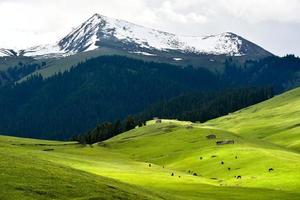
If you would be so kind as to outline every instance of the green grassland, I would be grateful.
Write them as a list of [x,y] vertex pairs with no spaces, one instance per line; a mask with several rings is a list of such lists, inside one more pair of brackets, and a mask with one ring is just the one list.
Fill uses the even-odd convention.
[[[0,200],[13,199],[136,199],[160,199],[158,195],[152,194],[148,191],[136,186],[129,185],[112,179],[101,176],[96,176],[93,174],[65,165],[50,161],[52,156],[47,156],[45,149],[54,148],[63,151],[66,149],[73,149],[79,147],[71,143],[54,142],[22,139],[7,137],[0,137]],[[67,157],[68,153],[63,155]]]
[[[256,199],[300,199],[300,194],[298,190],[300,186],[300,155],[287,149],[263,142],[256,144],[230,132],[215,129],[203,128],[199,125],[193,124],[193,128],[188,128],[188,122],[181,122],[166,120],[161,124],[150,123],[146,127],[138,128],[101,143],[90,146],[85,146],[74,143],[70,143],[25,139],[0,136],[0,171],[0,195],[0,199]],[[237,142],[232,145],[217,146],[214,140],[209,140],[205,137],[212,132],[217,136],[217,140],[233,139]],[[274,168],[274,172],[267,172],[270,167]],[[241,180],[234,177],[241,175]],[[192,175],[197,172],[197,176]]]
[[251,139],[258,139],[266,141],[285,147],[298,151],[300,151],[300,88],[298,88],[256,105],[250,107],[209,122],[206,125],[220,128],[231,131],[241,136]]
[[[263,200],[300,199],[300,165],[298,119],[300,89],[296,89],[265,102],[204,124],[172,120],[162,120],[162,124],[149,121],[146,126],[134,129],[103,142],[92,145],[82,145],[72,142],[47,141],[0,136],[0,200],[23,199],[150,199],[191,200],[195,199],[216,200],[238,199]],[[216,141],[234,140],[235,144],[216,145]],[[206,139],[208,134],[214,134],[217,139]]]

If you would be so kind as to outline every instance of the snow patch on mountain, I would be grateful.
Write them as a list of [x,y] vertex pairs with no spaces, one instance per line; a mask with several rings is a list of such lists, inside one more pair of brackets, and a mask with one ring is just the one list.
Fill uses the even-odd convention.
[[17,52],[13,51],[15,50],[9,49],[0,48],[0,57],[1,57],[16,56],[17,54]]
[[180,58],[173,58],[174,61],[182,61],[184,59]]
[[130,53],[142,55],[149,56],[158,56],[156,54],[152,54],[147,52],[136,51],[134,52],[130,52]]
[[45,58],[50,57],[59,57],[64,55],[65,53],[66,52],[62,51],[58,45],[52,45],[48,44],[50,45],[39,46],[35,46],[28,49],[19,51],[19,54],[23,56],[33,57],[38,56],[44,56]]
[[240,50],[241,47],[243,42],[239,37],[231,33],[222,33],[222,34],[200,37],[179,36],[179,41],[183,41],[184,45],[183,48],[189,51],[196,53],[210,54],[221,55],[223,54],[233,56],[242,56],[243,54]]
[[98,39],[96,35],[93,35],[91,39],[90,44],[88,44],[88,48],[84,51],[90,51],[98,48],[98,46],[96,46],[96,45],[98,41]]
[[3,57],[8,56],[8,55],[0,50],[0,57]]

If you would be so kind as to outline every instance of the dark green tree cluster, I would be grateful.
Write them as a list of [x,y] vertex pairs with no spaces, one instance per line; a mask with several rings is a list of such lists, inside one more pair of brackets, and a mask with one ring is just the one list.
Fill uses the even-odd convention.
[[138,115],[136,117],[145,120],[150,119],[155,116],[162,118],[185,120],[196,122],[197,121],[202,122],[219,117],[238,110],[263,101],[273,97],[274,94],[272,88],[268,87],[264,87],[262,88],[252,88],[230,89],[222,91],[212,92],[207,92],[195,93],[181,96],[173,98],[170,100],[158,103],[153,105]]
[[269,86],[273,88],[276,93],[280,93],[287,90],[294,88],[300,85],[299,77],[300,67],[300,59],[292,55],[288,55],[284,57],[269,57],[259,60],[249,60],[241,64],[237,63],[232,59],[228,59],[225,63],[225,69],[223,74],[221,78],[222,82],[227,84],[229,88],[230,87],[234,87],[238,84],[240,87],[251,86]]
[[119,120],[114,123],[108,122],[103,123],[99,124],[92,130],[87,132],[87,133],[72,137],[71,140],[73,141],[77,141],[82,144],[95,144],[95,143],[103,141],[113,137],[119,134],[133,129],[137,127],[141,127],[147,124],[146,123],[145,121],[139,121],[135,120],[132,116],[129,116],[122,122]]

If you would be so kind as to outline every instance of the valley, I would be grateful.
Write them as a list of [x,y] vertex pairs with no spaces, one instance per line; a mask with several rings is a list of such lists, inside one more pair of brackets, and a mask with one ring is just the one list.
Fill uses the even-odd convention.
[[[290,1],[288,6],[279,1],[260,0],[254,3],[246,0],[241,3],[220,1],[152,1],[140,0],[127,2],[115,1],[41,1],[26,0],[22,1],[0,1],[0,22],[2,29],[0,35],[0,200],[300,200],[300,62],[298,41],[299,18],[295,8],[300,8],[300,4]],[[132,21],[111,17],[105,14],[123,17]],[[100,10],[104,14],[92,14]]]
[[[291,106],[299,100],[299,88],[262,103],[222,118],[216,119],[203,124],[172,120],[148,121],[146,126],[129,131],[103,142],[90,145],[82,145],[75,142],[60,142],[17,138],[4,136],[0,136],[1,162],[1,180],[1,193],[10,192],[1,199],[13,199],[19,195],[28,199],[35,198],[51,199],[57,197],[88,199],[117,199],[145,199],[227,199],[230,195],[230,199],[300,199],[300,194],[298,190],[300,186],[300,155],[298,149],[293,144],[299,137],[293,137],[294,141],[281,139],[282,143],[273,140],[263,139],[255,135],[251,135],[238,129],[230,129],[230,121],[236,118],[228,118],[252,109],[264,110],[268,120],[275,120],[277,116],[272,114],[273,109],[267,111],[270,105],[280,108],[281,102],[291,101],[283,106]],[[292,114],[293,110],[288,111],[285,107],[287,117],[281,123],[277,130],[273,130],[274,135],[280,134],[282,129],[287,129],[285,124],[298,119]],[[215,141],[225,141],[233,140],[234,144],[217,145]],[[252,125],[253,129],[263,132],[269,129]],[[244,119],[244,123],[262,115],[257,112],[250,120]],[[25,177],[17,180],[18,173]],[[9,184],[11,180],[16,181],[13,186]],[[215,135],[211,139],[207,138],[208,135]],[[227,118],[226,122],[223,122],[223,118]],[[53,180],[55,185],[48,181]]]

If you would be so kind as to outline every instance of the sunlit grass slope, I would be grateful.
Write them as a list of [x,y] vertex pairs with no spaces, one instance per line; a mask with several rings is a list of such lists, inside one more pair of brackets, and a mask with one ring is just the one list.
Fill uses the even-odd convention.
[[248,138],[254,138],[261,139],[296,150],[300,151],[300,88],[298,88],[264,102],[223,117],[211,121],[205,124],[212,126],[228,130]]
[[[207,128],[202,128],[200,125],[170,120],[164,120],[160,125],[149,121],[147,126],[124,133],[107,141],[90,146],[85,146],[73,143],[24,139],[9,137],[0,137],[0,199],[168,199],[172,200],[209,199],[300,199],[299,189],[300,185],[300,155],[296,152],[264,142],[254,142],[226,131]],[[216,140],[234,140],[235,144],[216,146]],[[215,134],[218,138],[210,140],[205,137],[210,134]],[[275,171],[269,172],[269,168],[273,168]],[[241,176],[241,180],[234,177]]]
[[[261,142],[252,142],[229,132],[219,130],[200,128],[195,125],[191,128],[183,123],[168,123],[152,125],[123,134],[101,144],[112,151],[121,152],[136,160],[153,163],[187,173],[191,171],[204,178],[215,180],[218,185],[232,186],[255,187],[292,191],[300,187],[300,155],[267,143]],[[234,140],[236,144],[230,145],[217,146],[215,141]],[[210,134],[215,134],[218,139],[210,140],[205,137]],[[242,180],[237,180],[234,176],[242,176]],[[274,172],[268,172],[269,168],[274,168]]]
[[[21,139],[0,136],[0,200],[9,200],[46,199],[106,199],[161,199],[150,192],[136,186],[129,185],[118,181],[100,176],[96,176],[92,174],[64,165],[50,161],[47,151],[49,148],[68,149],[72,149],[76,147],[70,143],[55,142]],[[63,154],[67,157],[69,155]]]

